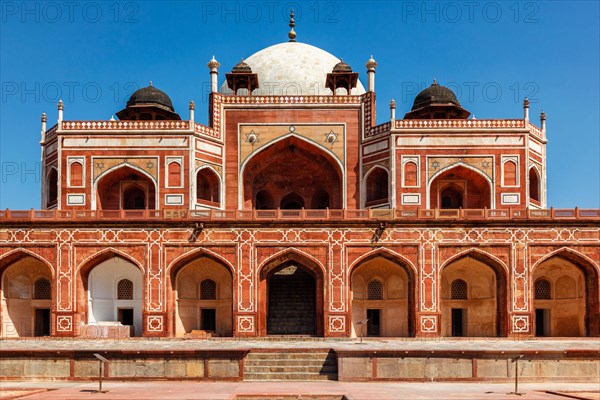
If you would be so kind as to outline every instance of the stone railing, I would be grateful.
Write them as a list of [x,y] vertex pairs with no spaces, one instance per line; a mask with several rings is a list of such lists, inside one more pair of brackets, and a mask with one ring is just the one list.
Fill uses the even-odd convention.
[[217,129],[214,129],[210,127],[196,123],[194,125],[194,131],[199,134],[214,138],[220,139],[220,135]]
[[263,96],[259,95],[255,96],[229,96],[221,95],[219,97],[219,101],[224,104],[360,104],[363,100],[363,96],[359,95],[342,95],[336,96],[314,95],[302,95],[280,96]]
[[190,122],[185,120],[167,120],[147,121],[141,120],[139,121],[63,121],[62,124],[61,130],[66,131],[83,131],[106,130],[123,130],[127,131],[136,130],[190,130]]
[[530,123],[529,126],[530,132],[541,139],[543,139],[543,134],[542,130],[533,124]]
[[436,128],[459,129],[521,129],[526,127],[523,119],[496,119],[464,120],[403,120],[395,120],[395,129],[432,129]]
[[317,210],[304,209],[298,210],[193,210],[179,209],[157,210],[84,210],[80,211],[62,210],[0,210],[0,222],[19,221],[46,222],[79,221],[85,222],[106,221],[178,221],[201,222],[213,221],[217,222],[256,221],[262,222],[277,221],[303,222],[330,221],[391,221],[446,220],[464,221],[475,220],[547,220],[600,220],[600,209],[550,209],[416,209],[412,210],[396,209],[362,209],[352,210],[348,209],[336,210],[331,209]]

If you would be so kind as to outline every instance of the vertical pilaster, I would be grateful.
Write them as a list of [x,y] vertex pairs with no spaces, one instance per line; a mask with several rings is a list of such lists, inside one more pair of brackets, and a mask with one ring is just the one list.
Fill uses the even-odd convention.
[[[415,333],[417,337],[426,337],[441,335],[441,314],[439,304],[438,291],[438,281],[437,248],[436,244],[429,241],[421,244],[419,252],[419,273],[417,285],[417,307]],[[433,237],[433,234],[428,235]]]

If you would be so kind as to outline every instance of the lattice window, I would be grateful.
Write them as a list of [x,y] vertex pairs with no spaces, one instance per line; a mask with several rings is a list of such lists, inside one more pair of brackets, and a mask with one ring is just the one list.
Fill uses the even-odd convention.
[[535,299],[544,300],[549,300],[552,298],[551,295],[551,285],[549,281],[545,279],[538,279],[535,283]]
[[117,291],[117,299],[122,300],[133,300],[133,282],[127,279],[123,279],[118,282]]
[[368,284],[367,293],[367,299],[370,300],[383,300],[383,284],[381,281],[377,280],[373,280]]
[[461,279],[455,279],[451,284],[451,299],[456,300],[464,300],[468,299],[468,287],[467,282]]
[[36,281],[34,285],[34,299],[51,299],[51,284],[49,280],[44,278],[41,278]]
[[205,279],[207,280],[203,280],[200,284],[200,299],[205,300],[215,300],[216,298],[216,282],[210,279]]

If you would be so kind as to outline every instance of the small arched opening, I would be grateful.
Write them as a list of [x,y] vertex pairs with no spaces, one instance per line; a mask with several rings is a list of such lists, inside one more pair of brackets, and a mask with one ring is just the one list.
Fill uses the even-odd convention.
[[218,175],[210,168],[203,168],[198,171],[196,177],[196,200],[198,204],[216,207],[220,207],[220,181]]
[[304,200],[301,196],[296,193],[290,193],[281,198],[280,208],[286,210],[298,210],[304,208]]
[[365,206],[369,207],[384,204],[389,202],[389,180],[388,173],[385,169],[376,167],[368,175],[366,181],[366,201]]
[[48,174],[47,179],[47,195],[46,208],[53,208],[57,206],[58,194],[58,174],[56,169],[52,168]]
[[533,200],[539,204],[541,200],[540,193],[540,180],[539,175],[536,168],[532,167],[529,171],[529,196],[531,200]]

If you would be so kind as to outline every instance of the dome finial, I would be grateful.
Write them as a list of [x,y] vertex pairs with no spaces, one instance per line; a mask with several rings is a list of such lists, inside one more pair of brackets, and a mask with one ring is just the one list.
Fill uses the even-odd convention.
[[290,22],[289,24],[290,30],[288,34],[289,40],[289,42],[296,42],[296,36],[297,36],[294,30],[295,24],[294,16],[294,12],[293,9],[291,9],[290,14]]
[[438,84],[435,77],[434,77],[433,81],[432,86],[437,86]]
[[149,83],[150,88],[151,87],[153,86],[153,82],[151,80]]

